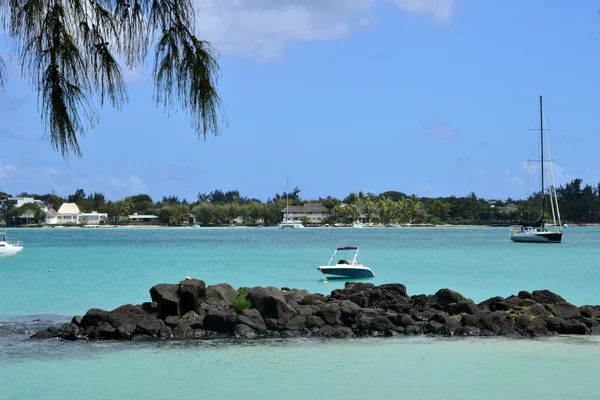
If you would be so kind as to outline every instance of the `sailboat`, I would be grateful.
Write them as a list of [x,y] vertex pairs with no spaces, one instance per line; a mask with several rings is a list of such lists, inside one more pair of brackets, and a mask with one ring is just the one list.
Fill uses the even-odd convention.
[[288,183],[288,179],[286,175],[286,208],[285,212],[284,219],[281,223],[278,224],[278,228],[282,229],[287,228],[297,229],[300,228],[304,228],[303,224],[299,221],[294,220],[290,220],[288,216],[289,212],[289,206]]
[[[544,124],[542,96],[540,96],[540,144],[541,156],[540,160],[541,180],[540,206],[541,210],[541,215],[539,219],[532,223],[522,223],[520,229],[511,229],[510,234],[510,239],[514,242],[545,243],[561,243],[563,235],[557,196],[554,178],[553,163],[550,158],[550,173],[552,181],[548,191],[550,204],[549,210],[546,208],[546,189],[544,183],[544,130],[545,132]],[[547,211],[551,211],[553,221],[552,225],[547,227],[545,217]],[[548,156],[550,157],[549,144],[548,146]]]

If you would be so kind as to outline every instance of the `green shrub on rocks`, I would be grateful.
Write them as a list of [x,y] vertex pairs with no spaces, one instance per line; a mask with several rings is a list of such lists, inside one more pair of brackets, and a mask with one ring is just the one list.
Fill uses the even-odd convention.
[[235,309],[240,310],[246,309],[250,307],[252,303],[251,300],[247,299],[245,293],[242,288],[239,288],[236,293],[235,298],[234,296],[233,306]]

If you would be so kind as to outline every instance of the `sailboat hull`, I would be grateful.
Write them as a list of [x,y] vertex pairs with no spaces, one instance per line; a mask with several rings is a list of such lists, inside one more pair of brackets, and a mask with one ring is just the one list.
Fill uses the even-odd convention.
[[511,234],[510,238],[514,242],[537,243],[561,243],[562,241],[563,232],[519,232]]

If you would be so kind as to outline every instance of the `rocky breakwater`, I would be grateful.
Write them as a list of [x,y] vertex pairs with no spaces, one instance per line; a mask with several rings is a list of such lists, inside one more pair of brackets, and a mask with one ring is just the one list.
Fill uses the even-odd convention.
[[494,297],[477,304],[451,289],[441,289],[432,295],[408,295],[405,286],[397,283],[375,286],[369,283],[346,283],[345,288],[332,291],[330,295],[312,294],[304,290],[269,287],[241,288],[237,291],[228,284],[207,285],[201,280],[187,279],[177,284],[160,284],[149,289],[152,301],[138,305],[124,305],[113,310],[90,309],[83,317],[77,316],[69,323],[39,331],[31,338],[59,338],[69,340],[138,340],[230,337],[241,338],[272,337],[327,337],[340,338],[368,336],[420,335],[533,337],[557,334],[600,334],[600,306],[576,306],[567,302],[560,296],[547,290],[529,292],[523,291],[507,298]]

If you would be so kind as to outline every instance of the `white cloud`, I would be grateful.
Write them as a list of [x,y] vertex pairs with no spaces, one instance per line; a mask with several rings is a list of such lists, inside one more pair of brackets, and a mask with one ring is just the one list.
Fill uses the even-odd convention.
[[440,23],[449,21],[453,15],[454,7],[454,0],[195,0],[198,7],[198,24],[200,37],[214,43],[221,52],[225,54],[252,58],[265,61],[280,58],[287,46],[295,43],[334,40],[349,36],[353,32],[371,24],[374,7],[386,1],[395,5],[401,10],[411,13],[425,13],[433,16],[434,21]]
[[446,23],[450,21],[453,16],[454,10],[454,0],[391,0],[400,8],[411,13],[420,13],[431,14],[437,23]]
[[109,186],[117,188],[123,188],[128,189],[128,192],[132,194],[138,194],[146,192],[148,189],[146,185],[141,181],[141,179],[134,175],[124,179],[119,179],[112,176],[105,176],[104,178]]
[[16,172],[16,167],[15,167],[11,165],[0,162],[0,180],[2,180],[6,177],[13,173],[15,170]]
[[524,180],[521,178],[517,176],[512,175],[512,174],[509,168],[505,168],[503,175],[504,181],[507,183],[513,184],[524,185]]
[[460,134],[456,131],[450,128],[441,121],[432,119],[425,126],[425,128],[432,137],[444,140],[460,140]]

